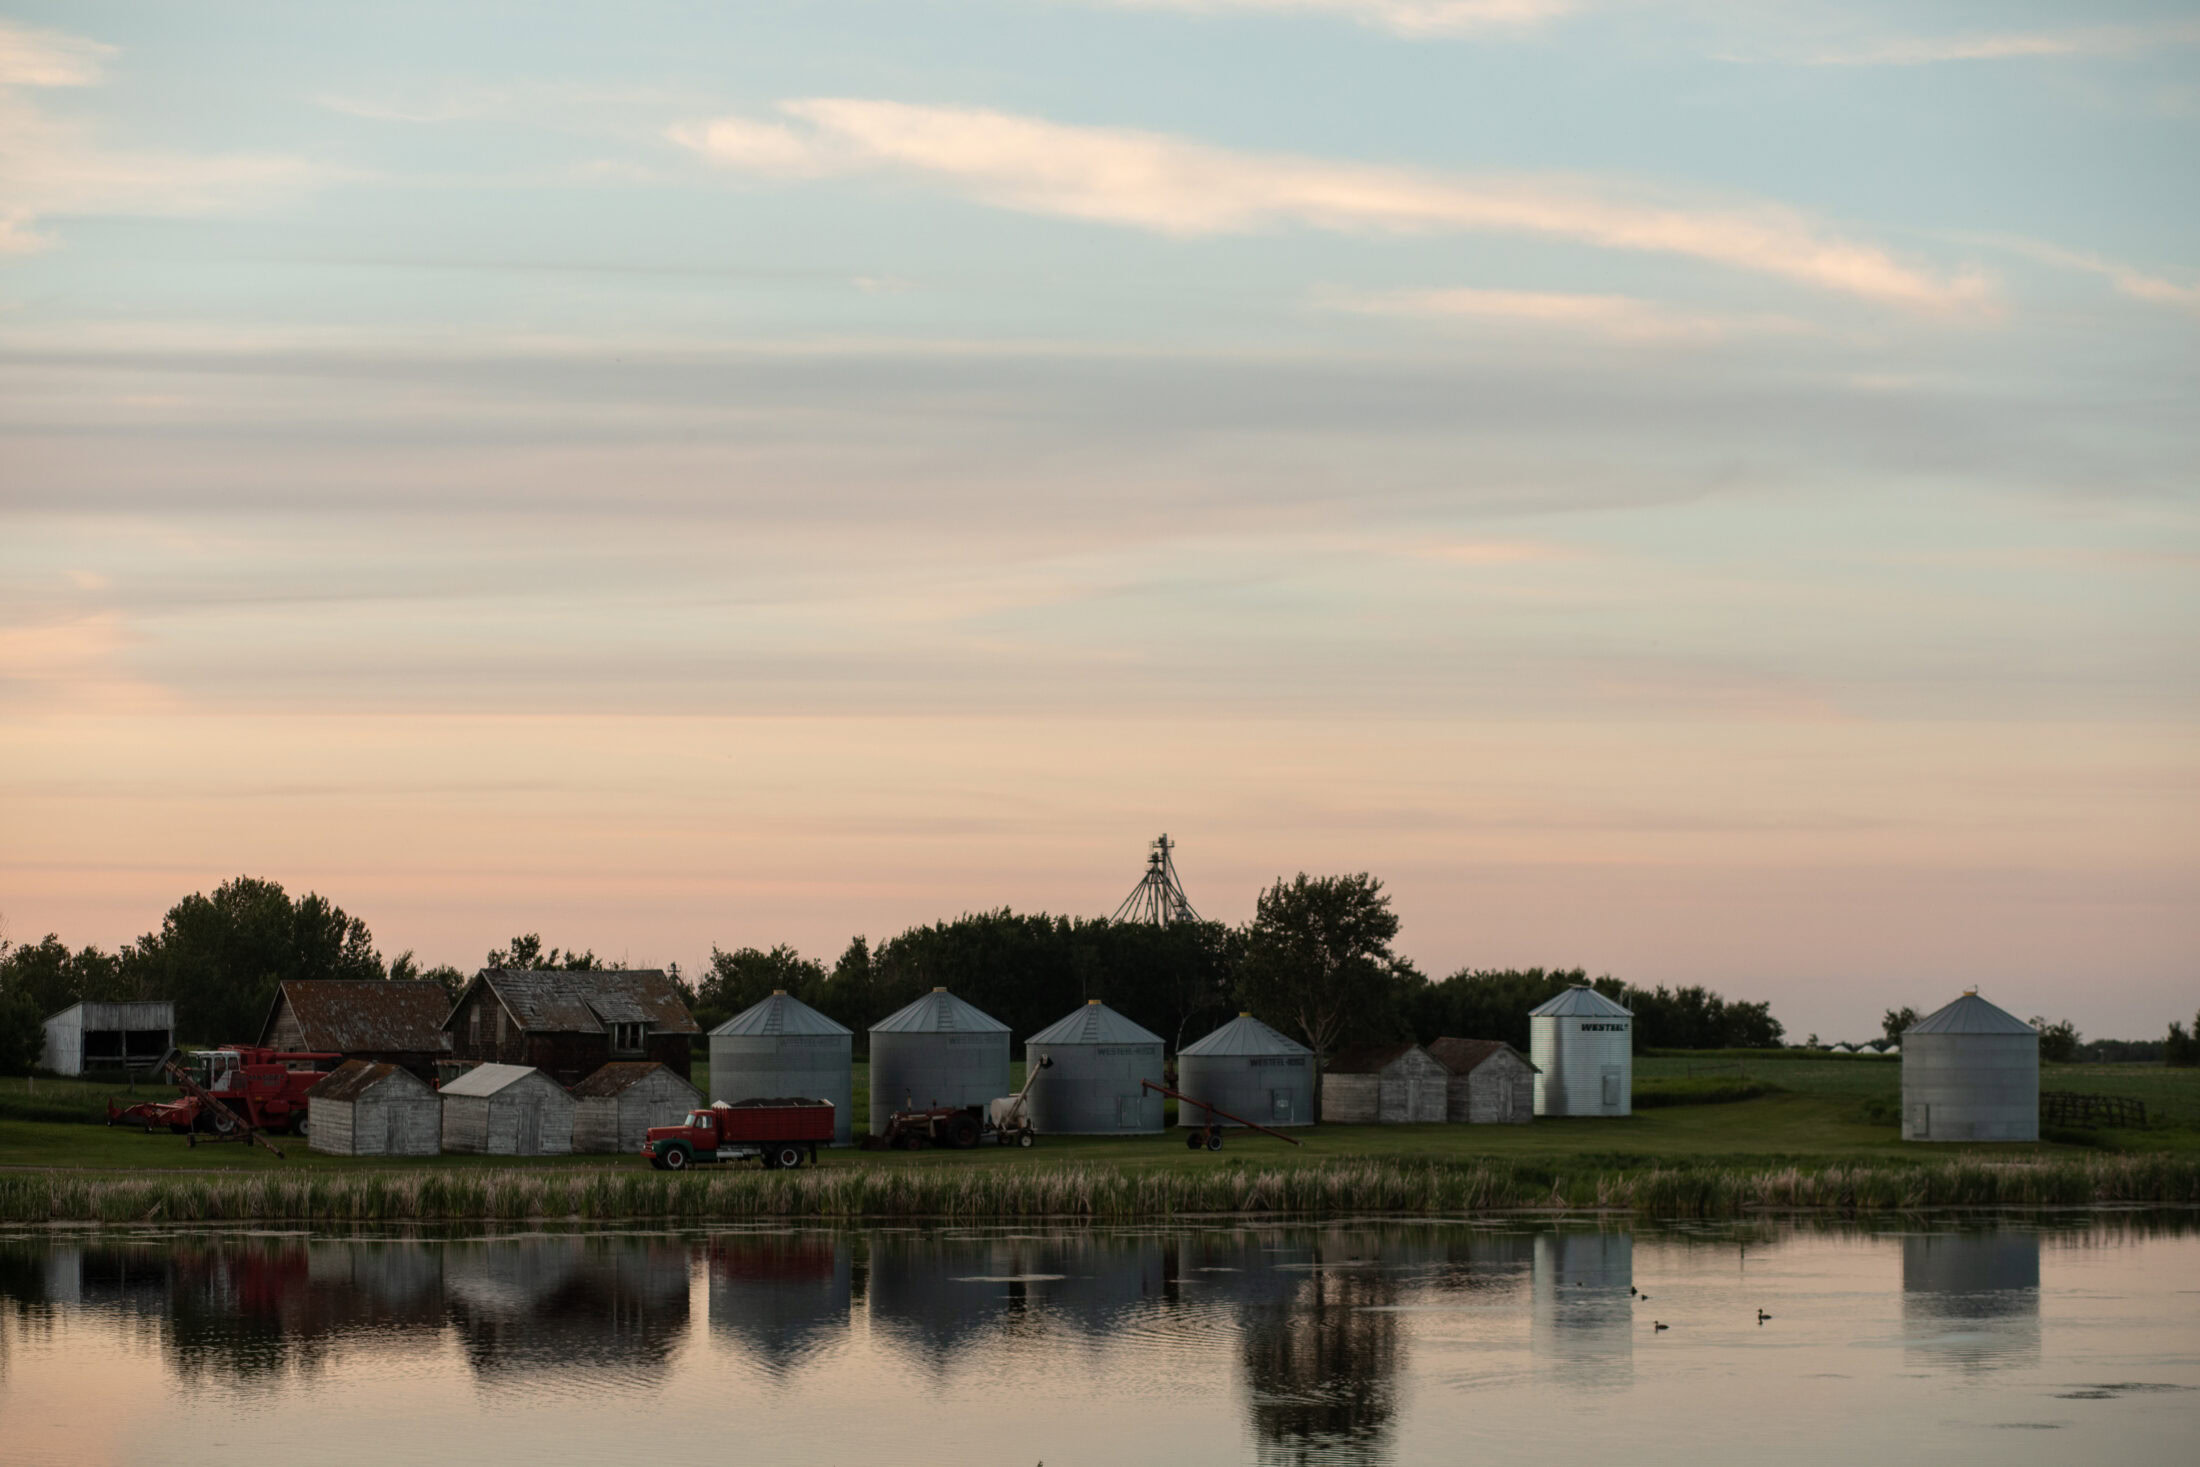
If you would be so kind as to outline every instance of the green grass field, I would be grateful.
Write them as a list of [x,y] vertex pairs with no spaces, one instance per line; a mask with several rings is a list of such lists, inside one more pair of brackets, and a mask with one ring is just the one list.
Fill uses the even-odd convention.
[[[2084,1155],[2092,1151],[2200,1151],[2200,1072],[2151,1066],[2050,1066],[2042,1087],[2137,1097],[2164,1120],[2144,1132],[2096,1132],[2083,1146],[2049,1141],[2035,1146],[1919,1146],[1902,1144],[1891,1116],[1899,1097],[1900,1065],[1891,1061],[1659,1056],[1637,1059],[1637,1092],[1740,1082],[1768,1087],[1770,1093],[1731,1103],[1662,1105],[1623,1119],[1544,1119],[1525,1126],[1323,1126],[1299,1132],[1303,1146],[1253,1134],[1234,1134],[1221,1154],[1190,1153],[1174,1129],[1160,1137],[1044,1139],[1031,1151],[985,1147],[975,1152],[828,1152],[823,1167],[1013,1167],[1100,1163],[1141,1169],[1210,1167],[1227,1162],[1475,1161],[1625,1168],[1666,1162],[1762,1165],[1919,1159],[1960,1154]],[[88,1082],[0,1080],[0,1166],[114,1170],[356,1170],[471,1167],[644,1168],[638,1156],[588,1156],[526,1160],[457,1156],[400,1161],[322,1156],[294,1138],[278,1138],[287,1158],[232,1143],[190,1146],[181,1138],[84,1123],[100,1116],[109,1087]],[[859,1134],[867,1127],[867,1074],[857,1066],[855,1122]],[[694,1078],[707,1088],[707,1071],[699,1064]]]

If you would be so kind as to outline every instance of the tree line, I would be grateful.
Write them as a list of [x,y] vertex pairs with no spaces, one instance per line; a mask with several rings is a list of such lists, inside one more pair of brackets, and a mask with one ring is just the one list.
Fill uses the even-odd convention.
[[[869,1026],[935,987],[945,987],[1004,1022],[1019,1039],[1098,998],[1180,1049],[1246,1008],[1327,1056],[1350,1044],[1457,1036],[1502,1039],[1525,1051],[1529,1009],[1589,977],[1581,969],[1463,970],[1433,982],[1394,950],[1399,923],[1380,881],[1366,874],[1314,878],[1303,873],[1262,891],[1252,921],[1239,928],[1209,921],[1153,925],[1000,909],[911,928],[876,945],[856,936],[829,966],[786,945],[713,950],[709,965],[691,980],[674,968],[705,1031],[781,988],[854,1030],[861,1054]],[[174,904],[157,930],[112,952],[67,946],[55,935],[25,946],[0,942],[0,1069],[19,1071],[36,1061],[43,1017],[82,1000],[164,999],[176,1004],[178,1035],[195,1042],[231,1042],[258,1034],[280,982],[299,979],[428,979],[455,995],[469,974],[454,965],[422,966],[409,951],[385,961],[364,922],[315,892],[294,898],[274,881],[241,876]],[[1634,1010],[1637,1047],[1765,1047],[1780,1044],[1783,1029],[1764,1003],[1730,1001],[1699,986],[1641,989],[1604,975],[1593,986]],[[589,951],[546,946],[539,934],[523,934],[484,955],[485,966],[584,970],[611,967]]]

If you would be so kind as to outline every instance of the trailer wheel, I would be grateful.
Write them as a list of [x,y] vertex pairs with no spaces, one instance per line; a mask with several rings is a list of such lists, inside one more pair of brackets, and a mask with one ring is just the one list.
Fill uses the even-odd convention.
[[1223,1135],[1219,1127],[1210,1130],[1207,1136],[1205,1144],[1207,1151],[1220,1151],[1223,1146]]
[[779,1169],[798,1169],[802,1163],[803,1157],[802,1149],[798,1146],[789,1144],[778,1147],[768,1155]]
[[1187,1149],[1195,1152],[1201,1149],[1204,1143],[1202,1130],[1195,1129],[1187,1132],[1186,1139]]
[[1027,1130],[1020,1133],[1017,1140],[1018,1147],[1029,1148],[1035,1144],[1035,1136],[1031,1131]]

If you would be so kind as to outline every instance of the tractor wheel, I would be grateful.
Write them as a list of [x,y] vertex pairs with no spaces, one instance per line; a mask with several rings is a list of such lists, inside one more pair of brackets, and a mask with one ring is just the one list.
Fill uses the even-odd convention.
[[662,1153],[659,1159],[664,1168],[675,1172],[685,1170],[690,1160],[686,1148],[675,1146]]
[[292,1118],[291,1129],[296,1136],[302,1139],[309,1139],[309,1118],[307,1110],[301,1109]]
[[950,1120],[946,1129],[945,1139],[947,1144],[957,1149],[968,1149],[976,1146],[981,1138],[981,1126],[976,1118],[968,1115],[959,1115]]
[[796,1145],[786,1144],[774,1149],[770,1155],[779,1169],[797,1169],[801,1166],[803,1158],[802,1148]]
[[238,1122],[234,1115],[224,1107],[215,1107],[211,1114],[211,1130],[220,1135],[225,1136],[231,1135],[237,1130]]
[[1205,1144],[1207,1151],[1220,1151],[1223,1146],[1223,1134],[1219,1128],[1213,1128],[1208,1133]]

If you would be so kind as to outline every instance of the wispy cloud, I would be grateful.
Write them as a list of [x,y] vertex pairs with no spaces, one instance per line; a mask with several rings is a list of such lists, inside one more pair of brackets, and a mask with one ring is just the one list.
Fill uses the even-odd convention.
[[2130,298],[2200,314],[2200,284],[2183,284],[2130,264],[2089,252],[2068,249],[2041,241],[2006,236],[1984,235],[1965,238],[2047,265],[2094,275],[2107,280],[2117,292]]
[[101,43],[55,32],[30,29],[0,20],[0,86],[45,87],[73,87],[95,84],[100,78],[102,63],[115,49]]
[[161,215],[199,212],[264,196],[311,181],[318,171],[300,160],[274,156],[201,156],[111,148],[82,120],[54,115],[35,101],[37,89],[94,85],[101,79],[100,62],[114,48],[79,38],[0,26],[0,255],[30,253],[52,245],[40,222],[56,216],[99,214]]
[[1470,288],[1439,288],[1331,296],[1322,302],[1333,308],[1421,321],[1507,323],[1635,341],[1709,340],[1748,334],[1805,332],[1812,328],[1791,317],[1678,311],[1654,302],[1624,295],[1556,293]]
[[2058,30],[1991,32],[1937,35],[1897,35],[1845,43],[1831,42],[1792,51],[1731,55],[1724,59],[1797,61],[1817,66],[1918,66],[1957,62],[2131,56],[2154,50],[2200,45],[2200,22],[2185,21],[2154,25],[2115,24]]
[[1767,203],[1700,205],[1647,201],[1569,178],[1464,176],[1293,156],[1232,151],[1157,133],[1066,124],[994,111],[863,99],[819,99],[782,102],[786,122],[726,117],[672,127],[667,136],[715,164],[762,176],[800,179],[886,168],[933,179],[962,194],[996,206],[1191,237],[1294,226],[1357,233],[1495,232],[1563,238],[1610,249],[1671,254],[1893,304],[1939,312],[1980,307],[1992,294],[1984,280],[1970,273],[1943,274],[1903,261],[1877,246],[1835,235],[1793,209]]
[[1405,36],[1466,35],[1530,30],[1577,10],[1576,0],[1095,0],[1122,8],[1220,13],[1259,12],[1333,15]]

